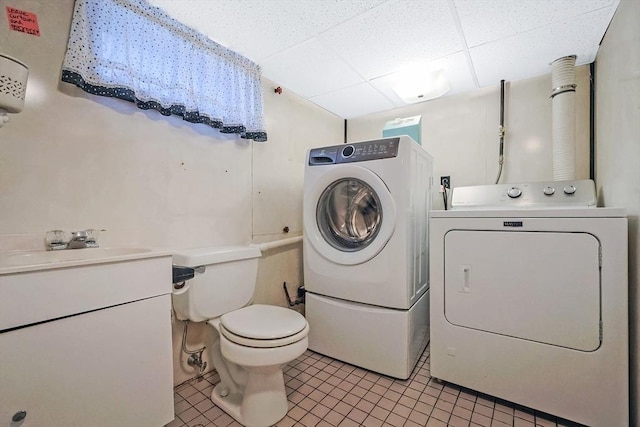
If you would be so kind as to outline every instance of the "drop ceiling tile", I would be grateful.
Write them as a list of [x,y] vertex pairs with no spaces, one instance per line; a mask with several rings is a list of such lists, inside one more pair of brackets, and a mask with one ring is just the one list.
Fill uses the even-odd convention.
[[265,59],[262,62],[262,74],[271,80],[280,84],[304,97],[311,97],[360,83],[365,81],[324,45],[317,37]]
[[[512,81],[550,72],[550,62],[566,54],[578,54],[578,64],[593,62],[598,46],[620,0],[147,0],[152,4],[161,7],[178,20],[261,65],[266,77],[344,117],[350,118],[403,105],[390,88],[391,74],[412,65],[442,62],[453,87],[445,96],[473,89],[473,75],[463,57],[463,39],[470,48],[466,58],[471,57],[480,86],[497,84],[501,78]],[[375,79],[368,83],[356,83],[363,79]],[[465,32],[458,35],[458,27]]]
[[183,1],[169,0],[148,0],[151,4],[160,7],[177,20],[204,34],[213,40],[232,50],[239,53],[256,62],[275,53],[308,39],[312,36],[301,19],[286,7],[290,3],[286,0],[219,0],[215,1],[201,0],[187,0]]
[[612,10],[608,8],[582,15],[575,19],[546,26],[538,29],[486,44],[470,49],[470,55],[481,87],[496,84],[502,79],[510,81],[522,79],[551,72],[550,63],[561,57],[573,54],[577,55],[576,65],[591,63],[595,59],[600,40],[610,21]]
[[310,101],[343,118],[349,119],[380,111],[388,110],[394,108],[393,104],[376,90],[368,83],[363,83],[347,88],[310,98]]
[[385,75],[419,61],[425,61],[445,56],[461,50],[461,44],[447,0],[418,1],[412,0],[392,0],[322,34],[321,37],[329,43],[334,52],[338,53],[364,77],[370,79]]
[[[475,89],[476,87],[466,57],[462,51],[452,55],[422,64],[419,68],[427,72],[436,71],[442,69],[445,75],[450,82],[451,88],[445,95],[447,96]],[[392,88],[396,80],[398,73],[393,73],[386,76],[371,80],[370,83],[380,92],[393,102],[398,108],[407,105],[397,95]]]
[[300,17],[309,31],[315,34],[319,34],[347,21],[352,18],[369,10],[381,4],[387,0],[324,0],[320,1],[316,0],[288,0],[288,7],[290,11]]
[[525,1],[503,0],[454,0],[455,6],[468,47],[472,47],[531,30],[556,22],[568,20],[577,16],[603,8],[616,7],[620,0],[529,0]]

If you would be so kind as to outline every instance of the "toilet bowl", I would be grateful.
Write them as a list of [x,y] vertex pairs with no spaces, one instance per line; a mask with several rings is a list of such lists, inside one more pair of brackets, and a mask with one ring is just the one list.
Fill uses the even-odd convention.
[[[244,426],[257,426],[272,425],[284,417],[288,409],[282,367],[299,356],[308,348],[308,325],[305,319],[296,312],[279,307],[260,305],[252,305],[207,322],[217,331],[221,359],[214,352],[214,363],[222,380],[212,391],[212,401]],[[268,338],[261,333],[269,329],[272,331]],[[225,368],[228,374],[224,373]]]
[[174,291],[173,302],[177,318],[182,320],[205,321],[214,328],[213,341],[207,344],[211,351],[213,363],[222,381],[212,390],[212,401],[242,425],[249,427],[265,427],[275,424],[287,414],[288,406],[282,368],[307,350],[309,326],[304,317],[295,311],[281,307],[256,304],[250,306],[257,275],[257,260],[261,251],[252,247],[222,247],[187,250],[174,255],[174,265],[198,268],[195,277],[185,283],[184,288]]

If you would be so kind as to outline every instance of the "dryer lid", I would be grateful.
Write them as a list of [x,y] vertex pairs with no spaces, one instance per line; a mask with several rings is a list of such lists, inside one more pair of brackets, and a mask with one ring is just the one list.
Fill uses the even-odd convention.
[[301,332],[307,325],[305,318],[297,312],[283,307],[263,305],[256,304],[225,314],[221,317],[221,324],[227,331],[239,336],[252,339],[272,340],[287,337]]

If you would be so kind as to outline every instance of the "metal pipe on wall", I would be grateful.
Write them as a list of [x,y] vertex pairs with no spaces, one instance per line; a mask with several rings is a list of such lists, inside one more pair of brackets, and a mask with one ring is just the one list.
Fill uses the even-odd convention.
[[504,104],[505,84],[505,80],[501,80],[500,101],[500,121],[499,134],[500,138],[499,151],[499,168],[495,183],[498,184],[502,173],[504,161],[504,137],[505,133],[504,120]]
[[347,138],[347,119],[344,119],[344,143],[346,144],[348,139]]

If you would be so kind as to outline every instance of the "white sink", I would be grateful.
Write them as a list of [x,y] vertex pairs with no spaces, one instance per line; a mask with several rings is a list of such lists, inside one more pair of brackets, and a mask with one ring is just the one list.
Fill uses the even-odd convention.
[[91,264],[141,258],[145,258],[151,255],[151,250],[143,248],[88,248],[84,249],[72,249],[48,251],[14,251],[0,252],[0,274],[4,274],[62,267],[67,267],[87,264]]

